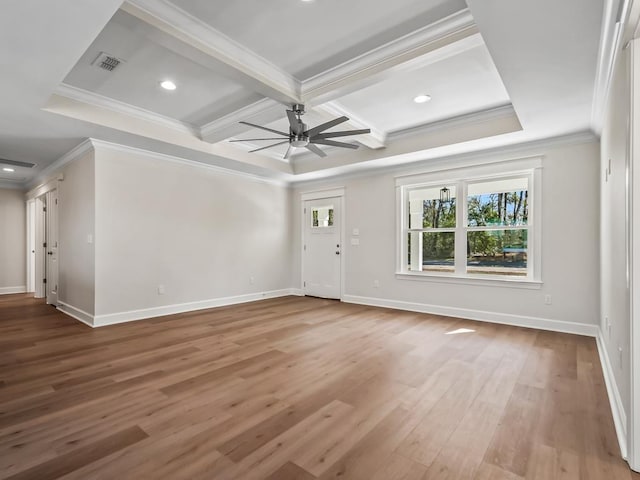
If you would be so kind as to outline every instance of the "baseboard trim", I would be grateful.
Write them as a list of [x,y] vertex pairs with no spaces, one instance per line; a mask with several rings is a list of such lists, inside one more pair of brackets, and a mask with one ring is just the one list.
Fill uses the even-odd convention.
[[627,418],[612,367],[601,329],[599,327],[596,339],[598,351],[611,409],[617,436],[622,457],[626,460],[628,458],[627,441]]
[[145,319],[206,309],[224,306],[251,302],[273,298],[299,294],[297,289],[282,289],[277,290],[205,300],[180,304],[169,305],[109,314],[97,315],[93,318],[93,327],[99,327],[112,325]]
[[26,286],[15,286],[13,287],[0,287],[0,295],[13,294],[26,293],[27,291]]
[[94,316],[83,310],[78,308],[62,302],[58,302],[57,309],[63,313],[73,318],[82,322],[91,327],[94,327]]
[[578,323],[542,318],[475,310],[436,305],[409,302],[351,295],[344,295],[342,300],[347,303],[366,305],[447,316],[500,324],[581,335],[592,337],[597,337],[599,329],[597,325]]

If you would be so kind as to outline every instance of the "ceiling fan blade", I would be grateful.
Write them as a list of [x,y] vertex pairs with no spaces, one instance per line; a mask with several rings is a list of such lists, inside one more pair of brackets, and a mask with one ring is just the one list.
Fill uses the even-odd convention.
[[319,144],[344,148],[354,149],[358,149],[359,145],[352,144],[324,139],[318,138],[317,137],[310,140],[310,141],[315,144]]
[[333,132],[321,133],[312,138],[322,138],[322,139],[338,137],[353,135],[367,134],[372,131],[369,129],[362,129],[358,130],[342,131],[337,132]]
[[284,159],[289,159],[290,156],[294,149],[290,144],[283,158]]
[[325,157],[328,155],[324,152],[318,147],[311,143],[310,143],[304,148],[306,148],[317,155],[321,157]]
[[292,133],[293,131],[295,134],[299,134],[300,132],[301,125],[294,111],[290,110],[286,110],[286,112],[289,122]]
[[229,140],[229,142],[238,142],[257,141],[276,140],[281,140],[283,139],[279,137],[277,138],[259,138],[243,139],[239,139]]
[[248,122],[242,121],[239,122],[239,123],[264,130],[281,135],[288,137],[289,137],[289,134],[262,126]]
[[289,140],[285,140],[285,141],[280,142],[267,146],[249,151],[249,153],[251,153],[259,151],[273,147],[281,145],[287,143],[289,143]]
[[305,132],[309,137],[313,137],[319,133],[339,124],[349,120],[347,116],[343,116],[317,126]]

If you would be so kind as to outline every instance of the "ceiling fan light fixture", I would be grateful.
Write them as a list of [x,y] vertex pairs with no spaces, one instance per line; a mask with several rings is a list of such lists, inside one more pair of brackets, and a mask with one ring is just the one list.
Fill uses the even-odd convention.
[[431,100],[431,95],[421,94],[414,98],[414,102],[420,104],[425,103]]
[[309,138],[303,135],[296,135],[292,137],[290,141],[290,145],[297,148],[301,148],[306,147],[309,143]]
[[170,91],[176,90],[177,86],[176,85],[173,81],[169,80],[164,80],[160,82],[160,86],[164,89]]

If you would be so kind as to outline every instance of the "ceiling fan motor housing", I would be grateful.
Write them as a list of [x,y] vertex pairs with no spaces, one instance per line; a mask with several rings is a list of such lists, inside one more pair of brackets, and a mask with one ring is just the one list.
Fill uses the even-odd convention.
[[[291,146],[299,148],[302,147],[306,147],[309,143],[309,138],[307,135],[303,134],[296,134],[293,132],[291,132],[290,142]],[[303,131],[306,131],[306,125],[302,124],[304,125],[304,127]]]

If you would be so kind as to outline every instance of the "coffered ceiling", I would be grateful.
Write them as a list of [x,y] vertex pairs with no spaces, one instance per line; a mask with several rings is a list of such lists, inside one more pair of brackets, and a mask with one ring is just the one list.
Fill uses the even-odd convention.
[[[392,2],[364,0],[240,0],[233,2],[194,0],[104,0],[37,2],[37,10],[18,0],[9,0],[0,19],[0,60],[7,74],[0,78],[4,107],[0,114],[0,158],[37,163],[36,168],[24,168],[0,182],[24,186],[38,181],[54,161],[89,137],[288,182],[304,181],[361,170],[421,161],[453,154],[591,131],[603,55],[600,33],[607,21],[603,0],[532,1],[488,0],[396,0]],[[228,141],[263,137],[266,132],[238,123],[245,121],[288,132],[285,110],[295,103],[306,104],[305,124],[314,126],[345,114],[350,120],[333,130],[370,128],[372,133],[343,139],[359,145],[358,151],[325,146],[326,159],[299,148],[288,160],[282,159],[287,145],[254,153],[248,151],[270,144],[262,141],[232,142]],[[121,61],[112,72],[99,68],[95,60],[104,53]],[[162,80],[172,80],[178,88],[170,92],[159,86]],[[414,103],[417,95],[430,95],[430,102]]]

